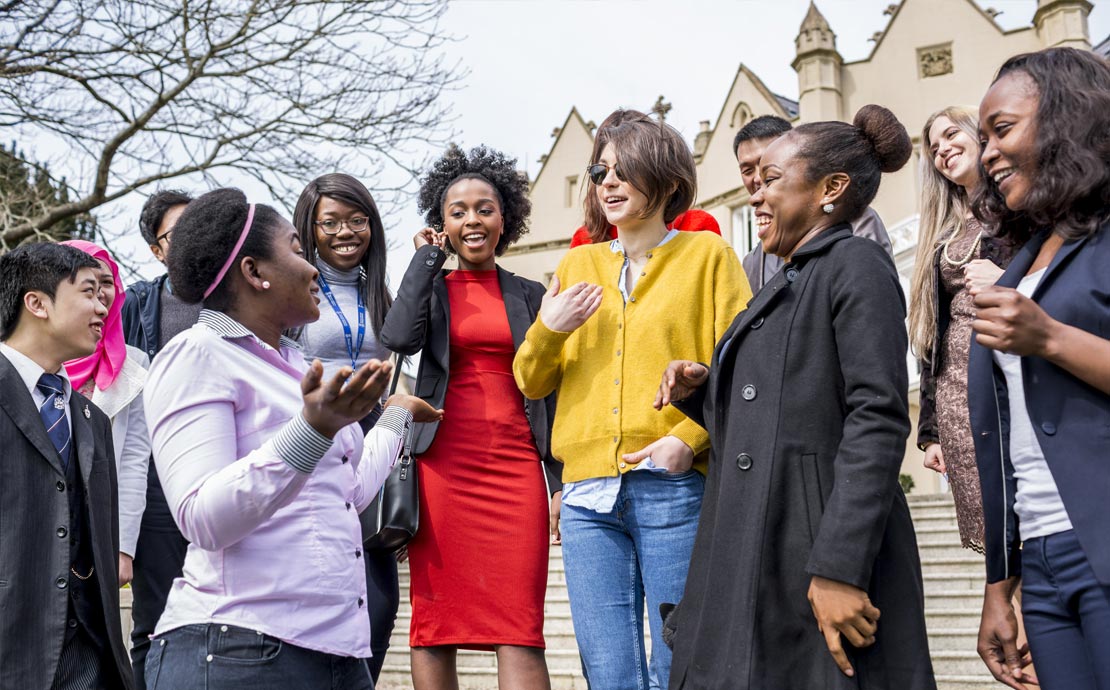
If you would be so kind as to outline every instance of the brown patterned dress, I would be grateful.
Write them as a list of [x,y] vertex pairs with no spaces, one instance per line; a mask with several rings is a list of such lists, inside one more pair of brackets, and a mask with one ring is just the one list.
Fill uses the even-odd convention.
[[[984,554],[983,538],[984,528],[980,484],[969,417],[967,374],[972,327],[975,311],[971,294],[965,287],[963,266],[948,261],[942,248],[938,253],[940,284],[938,288],[946,292],[950,300],[950,320],[940,347],[942,351],[941,366],[936,376],[936,424],[948,478],[954,499],[962,546]],[[958,263],[968,256],[979,237],[983,226],[971,218],[962,234],[949,242],[946,255]]]

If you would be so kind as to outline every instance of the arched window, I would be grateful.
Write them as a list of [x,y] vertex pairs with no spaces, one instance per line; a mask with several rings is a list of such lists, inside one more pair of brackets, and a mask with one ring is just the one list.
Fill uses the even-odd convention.
[[751,108],[744,102],[739,102],[735,108],[730,119],[730,127],[735,128],[740,128],[753,118]]

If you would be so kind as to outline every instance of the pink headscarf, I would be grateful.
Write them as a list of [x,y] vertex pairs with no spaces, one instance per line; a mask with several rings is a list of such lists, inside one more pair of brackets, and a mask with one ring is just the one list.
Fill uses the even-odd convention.
[[122,368],[127,355],[122,323],[121,313],[125,295],[117,264],[106,250],[90,242],[79,240],[71,240],[60,243],[83,251],[97,259],[103,260],[110,267],[115,285],[116,295],[103,324],[102,337],[93,353],[85,357],[65,362],[64,366],[74,389],[79,389],[91,378],[95,376],[95,386],[101,390],[105,390],[114,382]]

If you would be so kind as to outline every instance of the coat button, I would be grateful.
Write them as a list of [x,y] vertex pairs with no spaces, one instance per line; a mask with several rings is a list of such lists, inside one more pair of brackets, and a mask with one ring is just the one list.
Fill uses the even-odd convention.
[[64,538],[68,535],[68,531],[66,527],[61,526],[57,528],[56,533],[59,538]]
[[795,268],[788,268],[785,273],[785,277],[788,282],[793,282],[797,279],[798,275],[798,270]]
[[435,259],[429,259],[424,263],[429,267],[433,267],[435,263]]
[[1056,427],[1053,423],[1049,422],[1045,422],[1041,424],[1042,431],[1047,435],[1054,435],[1056,432]]
[[55,586],[59,589],[66,589],[68,586],[68,579],[65,577],[58,577],[55,582]]
[[749,401],[754,400],[757,395],[757,390],[753,385],[749,384],[743,387],[741,393],[744,400]]
[[764,323],[764,317],[758,317],[751,323],[750,328],[753,330],[761,328]]
[[58,481],[56,484],[56,489],[60,492],[64,492],[66,489],[66,485],[64,481]]
[[746,453],[740,453],[737,457],[737,466],[739,470],[746,471],[752,467],[753,461],[752,457]]
[[79,622],[75,619],[69,619],[67,622],[68,627],[72,629],[76,628]]

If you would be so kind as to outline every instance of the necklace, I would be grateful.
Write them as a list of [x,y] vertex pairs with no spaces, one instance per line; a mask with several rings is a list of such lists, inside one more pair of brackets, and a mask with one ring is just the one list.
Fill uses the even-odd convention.
[[959,235],[960,230],[958,227],[942,244],[942,254],[945,261],[948,265],[955,267],[960,267],[968,263],[977,253],[982,237],[982,231],[978,232],[967,253],[962,258],[957,261],[952,259],[949,254],[949,246]]

